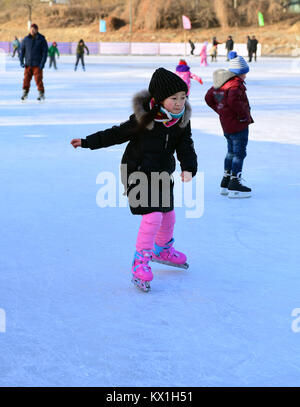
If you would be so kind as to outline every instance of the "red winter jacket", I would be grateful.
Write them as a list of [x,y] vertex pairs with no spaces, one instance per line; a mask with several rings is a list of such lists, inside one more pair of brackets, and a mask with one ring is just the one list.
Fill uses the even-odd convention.
[[220,121],[225,134],[235,133],[246,129],[248,125],[254,122],[250,113],[250,107],[246,92],[246,88],[243,80],[239,76],[235,76],[224,83],[221,87],[217,88],[213,86],[208,91],[205,97],[205,100],[208,105],[219,114]]

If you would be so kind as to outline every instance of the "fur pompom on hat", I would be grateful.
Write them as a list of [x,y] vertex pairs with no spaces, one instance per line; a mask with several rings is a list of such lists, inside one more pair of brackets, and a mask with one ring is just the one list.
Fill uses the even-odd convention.
[[245,74],[249,72],[249,67],[247,63],[243,57],[242,56],[238,56],[236,51],[230,51],[228,55],[229,61],[229,71],[234,73],[238,75]]
[[188,86],[179,76],[172,72],[163,68],[158,68],[153,74],[149,84],[149,88],[148,89],[150,94],[154,99],[157,103],[161,102],[167,98],[181,91],[188,93]]

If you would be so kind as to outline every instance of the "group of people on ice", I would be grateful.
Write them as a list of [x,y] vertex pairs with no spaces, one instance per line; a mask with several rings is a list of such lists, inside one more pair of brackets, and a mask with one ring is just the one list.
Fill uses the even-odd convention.
[[[56,55],[58,58],[60,54],[55,41],[49,48],[45,37],[40,33],[39,33],[37,24],[32,24],[29,33],[23,40],[21,44],[17,38],[15,39],[14,52],[12,56],[14,57],[16,51],[18,54],[21,66],[26,69],[24,71],[23,90],[23,94],[21,98],[23,101],[27,99],[30,87],[30,83],[33,76],[34,76],[39,93],[38,100],[40,101],[45,99],[45,93],[43,81],[43,70],[45,66],[48,55],[49,57],[49,69],[53,65],[55,70],[57,69],[56,60]],[[84,55],[85,48],[89,55],[89,51],[82,38],[77,45],[75,66],[74,70],[76,71],[80,60],[84,71],[85,70]]]
[[[250,36],[247,36],[247,44],[248,58],[248,62],[252,61],[253,55],[256,62],[257,58],[257,49],[258,41],[254,35],[253,35],[251,39]],[[216,37],[213,37],[210,50],[211,62],[217,62],[218,49],[218,45],[223,44],[218,41]],[[209,45],[208,41],[205,41],[201,49],[199,54],[201,58],[200,63],[201,65],[206,66],[208,65],[207,59],[208,57],[208,45]],[[231,35],[229,35],[226,41],[225,46],[226,51],[227,55],[227,61],[229,61],[228,55],[234,48],[234,41]],[[196,55],[194,54],[195,48],[195,44],[190,39],[189,42],[191,49],[191,55]]]

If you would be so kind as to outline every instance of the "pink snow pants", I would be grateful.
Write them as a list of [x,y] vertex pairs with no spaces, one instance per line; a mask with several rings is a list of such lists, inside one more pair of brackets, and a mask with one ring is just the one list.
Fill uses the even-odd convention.
[[154,248],[154,243],[162,247],[172,239],[175,221],[175,210],[166,213],[158,212],[154,212],[142,216],[142,219],[138,233],[136,245],[136,250],[140,252],[145,249],[150,250]]
[[201,59],[200,64],[206,66],[208,65],[207,60],[207,56],[202,56]]

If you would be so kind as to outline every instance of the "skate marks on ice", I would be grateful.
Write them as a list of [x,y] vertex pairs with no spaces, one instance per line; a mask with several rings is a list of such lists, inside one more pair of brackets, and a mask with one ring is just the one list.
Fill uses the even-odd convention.
[[25,134],[24,137],[29,138],[44,138],[48,137],[47,135],[39,134]]

